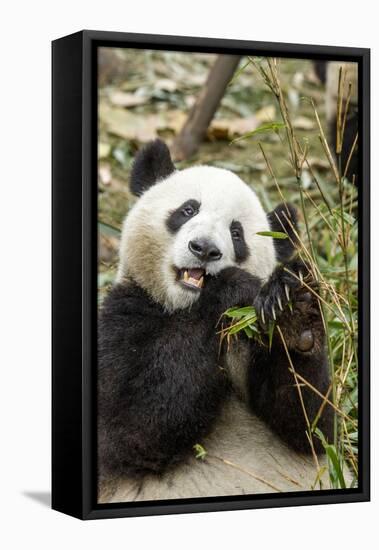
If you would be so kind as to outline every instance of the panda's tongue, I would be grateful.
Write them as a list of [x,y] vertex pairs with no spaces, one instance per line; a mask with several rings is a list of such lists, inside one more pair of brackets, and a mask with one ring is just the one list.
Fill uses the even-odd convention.
[[204,280],[204,270],[199,268],[192,268],[188,269],[184,269],[182,272],[182,279],[185,284],[199,289],[203,288]]
[[194,268],[192,269],[188,269],[187,272],[190,278],[198,280],[203,276],[204,272],[204,270],[199,268]]

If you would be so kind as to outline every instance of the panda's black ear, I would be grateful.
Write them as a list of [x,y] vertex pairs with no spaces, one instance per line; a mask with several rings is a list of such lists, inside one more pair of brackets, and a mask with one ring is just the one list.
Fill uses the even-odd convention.
[[150,142],[141,149],[137,154],[134,161],[131,173],[130,182],[130,189],[132,193],[138,196],[142,195],[146,190],[159,181],[166,178],[175,171],[175,167],[172,161],[168,147],[162,140],[158,139]]
[[271,230],[272,231],[286,233],[289,238],[285,239],[274,239],[274,244],[278,261],[282,262],[290,259],[296,250],[298,243],[298,239],[296,235],[298,232],[298,216],[297,209],[289,203],[281,203],[272,211],[267,214]]

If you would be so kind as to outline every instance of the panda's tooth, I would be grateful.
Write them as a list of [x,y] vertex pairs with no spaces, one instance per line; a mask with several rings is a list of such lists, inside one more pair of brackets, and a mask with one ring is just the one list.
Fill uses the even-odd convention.
[[184,281],[186,281],[187,282],[189,278],[188,273],[188,271],[186,270],[184,270],[183,277]]
[[204,279],[203,275],[199,280],[199,282],[198,286],[201,288],[203,287]]

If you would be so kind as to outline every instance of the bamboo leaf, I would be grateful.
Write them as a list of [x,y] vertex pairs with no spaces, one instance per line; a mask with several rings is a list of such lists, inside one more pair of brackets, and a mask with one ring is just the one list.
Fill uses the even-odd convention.
[[114,227],[109,224],[99,221],[98,222],[98,230],[102,233],[107,236],[110,236],[120,238],[121,234],[120,230]]
[[192,447],[195,451],[195,458],[198,459],[204,460],[207,454],[207,452],[204,447],[200,444],[196,444]]
[[251,64],[251,60],[249,58],[248,61],[244,64],[238,69],[237,70],[228,84],[228,86],[230,86],[235,83],[235,82],[238,78],[244,71],[249,64]]
[[245,328],[243,329],[245,333],[248,337],[248,338],[252,338],[254,336],[254,332],[250,326],[245,326],[247,327],[243,327]]
[[272,131],[278,134],[280,129],[285,127],[287,126],[283,123],[279,122],[275,122],[271,123],[265,124],[261,126],[250,132],[248,132],[243,135],[236,138],[230,142],[230,145],[237,142],[254,136],[258,134],[264,133]]
[[337,486],[339,485],[342,488],[346,488],[346,485],[342,469],[340,460],[339,460],[335,446],[328,443],[325,438],[321,430],[316,427],[315,432],[319,438],[327,455],[329,462],[329,470],[330,476],[334,484]]
[[342,215],[341,216],[341,211],[337,209],[334,209],[333,212],[334,215],[341,219],[343,216],[344,221],[351,226],[353,226],[356,222],[356,218],[352,215],[345,211],[344,211]]
[[232,318],[241,318],[247,315],[251,315],[256,313],[254,307],[252,306],[241,307],[243,308],[236,307],[230,308],[226,311],[225,311],[224,315],[229,317]]
[[237,323],[231,327],[228,331],[229,334],[232,335],[237,333],[249,325],[251,329],[253,324],[257,319],[257,315],[253,315],[251,316],[247,316]]
[[271,237],[277,239],[287,239],[288,237],[288,235],[286,233],[273,231],[263,231],[255,233],[260,236],[266,236]]
[[270,320],[268,329],[269,343],[269,349],[271,352],[273,337],[275,326],[275,322]]

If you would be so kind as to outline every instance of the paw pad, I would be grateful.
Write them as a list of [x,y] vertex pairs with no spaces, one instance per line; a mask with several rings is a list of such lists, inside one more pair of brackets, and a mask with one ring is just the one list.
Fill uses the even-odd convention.
[[299,351],[305,352],[309,351],[313,348],[314,344],[314,336],[312,331],[310,330],[306,330],[301,333],[301,334],[297,342],[296,346]]

